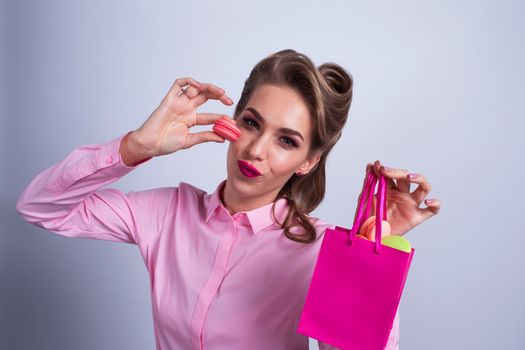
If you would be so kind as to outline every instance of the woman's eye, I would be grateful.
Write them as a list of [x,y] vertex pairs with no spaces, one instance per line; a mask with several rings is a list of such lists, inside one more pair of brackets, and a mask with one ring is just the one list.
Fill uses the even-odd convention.
[[[249,126],[257,126],[257,122],[254,120],[250,118],[244,117],[246,118],[243,118],[244,123],[248,125]],[[252,122],[255,124],[250,124],[250,122]]]
[[287,140],[290,142],[285,142],[286,145],[290,147],[296,147],[297,145],[295,141],[290,138],[286,137],[283,137],[283,140]]

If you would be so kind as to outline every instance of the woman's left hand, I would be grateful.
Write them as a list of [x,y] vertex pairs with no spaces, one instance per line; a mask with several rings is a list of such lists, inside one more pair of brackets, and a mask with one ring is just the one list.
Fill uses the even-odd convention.
[[[397,169],[393,168],[387,169],[377,160],[374,164],[368,163],[366,171],[373,165],[373,171],[377,176],[384,175],[387,185],[386,198],[387,220],[390,224],[393,235],[403,235],[410,230],[424,221],[438,213],[441,205],[439,199],[424,199],[431,190],[431,185],[422,174],[409,173],[406,169]],[[374,195],[371,211],[371,215],[375,215],[376,200],[377,195]],[[410,184],[413,183],[419,186],[412,192],[410,192]],[[424,201],[427,206],[425,209],[419,207]],[[414,174],[416,177],[409,177]]]

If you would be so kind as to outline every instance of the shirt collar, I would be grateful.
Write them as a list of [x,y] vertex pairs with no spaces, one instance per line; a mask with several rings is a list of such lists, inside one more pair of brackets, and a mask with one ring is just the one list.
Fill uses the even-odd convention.
[[[249,211],[244,211],[235,214],[245,213],[254,234],[256,234],[262,231],[266,228],[272,225],[278,226],[278,224],[274,222],[272,215],[272,209],[273,201],[271,203]],[[231,216],[219,197],[223,191],[227,180],[223,180],[216,188],[212,194],[207,194],[205,202],[206,208],[206,222],[207,224],[212,215],[217,215],[217,208],[221,208],[231,219]],[[279,198],[275,206],[275,215],[279,222],[283,222],[288,210],[288,204],[286,198]]]

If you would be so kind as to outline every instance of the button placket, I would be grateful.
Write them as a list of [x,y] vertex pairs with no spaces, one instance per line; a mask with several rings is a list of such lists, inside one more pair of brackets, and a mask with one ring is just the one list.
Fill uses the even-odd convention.
[[203,332],[204,326],[211,301],[215,296],[224,278],[228,264],[229,258],[234,244],[236,240],[238,227],[237,220],[234,219],[233,228],[222,236],[217,247],[217,257],[209,277],[205,285],[202,289],[198,298],[191,323],[191,328],[194,334],[198,349],[203,349]]

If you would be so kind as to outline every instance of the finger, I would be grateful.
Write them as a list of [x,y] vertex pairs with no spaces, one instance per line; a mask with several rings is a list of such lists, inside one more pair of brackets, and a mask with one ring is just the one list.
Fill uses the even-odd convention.
[[382,175],[383,175],[386,181],[386,188],[390,190],[397,190],[397,183],[392,179],[388,176],[384,174],[382,170],[380,170]]
[[381,164],[378,159],[374,164],[374,170],[377,176],[381,175],[385,177],[387,181],[388,189],[396,189],[397,191],[399,185],[398,180],[400,179],[404,180],[403,173],[407,174],[409,172],[404,169],[399,169],[386,167]]
[[410,193],[410,186],[411,184],[408,178],[406,177],[405,179],[401,179],[397,180],[397,187],[398,191],[406,193]]
[[225,90],[211,83],[202,83],[202,87],[198,90],[200,90],[200,92],[205,92],[214,94],[221,95],[225,93]]
[[376,160],[373,165],[373,170],[377,177],[378,176],[380,175],[380,168],[381,164],[380,164],[379,160]]
[[218,95],[213,95],[209,93],[205,93],[200,95],[204,95],[205,99],[203,99],[204,102],[201,102],[198,104],[195,105],[198,106],[204,103],[206,101],[210,99],[215,99],[220,101],[224,104],[229,106],[233,105],[234,102],[233,101],[230,97],[225,94],[217,96]]
[[201,105],[210,99],[220,100],[223,104],[230,106],[234,103],[232,99],[223,92],[210,91],[206,91],[202,92],[201,90],[201,93],[193,99],[192,98],[192,103],[193,101],[195,107],[197,107]]
[[197,96],[200,92],[196,87],[190,86],[186,89],[185,93],[188,98],[193,98]]
[[197,113],[196,116],[196,125],[208,125],[213,124],[218,120],[223,117],[226,117],[230,119],[235,123],[236,122],[232,118],[225,114],[209,113]]
[[437,199],[430,199],[428,200],[424,200],[428,207],[424,208],[420,208],[419,210],[425,220],[439,213],[439,212],[441,205],[439,200]]
[[225,139],[219,135],[211,131],[204,131],[195,133],[191,134],[188,134],[188,142],[186,148],[188,148],[201,143],[213,141],[213,142],[217,142],[221,143],[225,141]]
[[188,85],[193,86],[196,88],[201,88],[201,85],[202,84],[190,77],[185,77],[187,78],[182,78],[176,79],[169,91],[168,94],[172,97],[178,97],[181,93],[183,91],[183,87],[187,86]]
[[411,194],[411,195],[418,204],[422,203],[425,198],[431,190],[431,186],[430,184],[425,177],[421,174],[412,173],[413,178],[411,178],[408,173],[405,178],[411,182],[418,184],[418,186]]
[[201,92],[197,97],[195,97],[192,101],[196,107],[201,105],[209,99],[214,99],[219,100],[223,103],[227,105],[233,105],[233,100],[225,94],[224,90],[212,84],[208,83],[204,83],[202,88],[198,90]]

